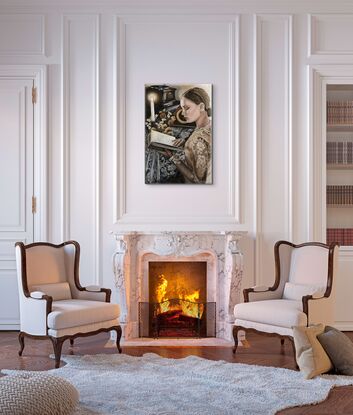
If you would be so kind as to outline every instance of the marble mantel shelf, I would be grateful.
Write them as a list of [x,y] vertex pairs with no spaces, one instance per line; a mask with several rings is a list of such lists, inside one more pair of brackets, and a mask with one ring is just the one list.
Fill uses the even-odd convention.
[[243,271],[243,263],[242,254],[238,246],[238,241],[248,233],[244,231],[153,231],[149,232],[131,231],[110,232],[116,241],[116,248],[113,257],[113,267],[117,299],[121,309],[121,323],[125,339],[138,338],[138,303],[142,301],[148,301],[148,261],[165,260],[171,261],[192,260],[202,260],[207,262],[207,277],[208,297],[217,303],[217,316],[216,327],[217,337],[230,340],[232,336],[231,331],[233,320],[233,313],[234,305],[240,301],[240,294]]

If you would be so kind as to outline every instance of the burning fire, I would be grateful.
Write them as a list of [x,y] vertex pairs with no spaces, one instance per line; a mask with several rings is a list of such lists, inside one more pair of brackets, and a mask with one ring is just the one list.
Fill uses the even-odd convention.
[[[204,309],[204,304],[198,304],[197,301],[200,296],[200,291],[196,290],[191,293],[187,293],[186,287],[178,287],[174,290],[169,288],[169,295],[168,292],[168,281],[165,276],[162,274],[158,276],[158,284],[156,288],[156,298],[160,308],[160,313],[164,313],[170,311],[177,310],[181,310],[183,315],[187,316],[201,319]],[[172,301],[178,299],[181,301]]]

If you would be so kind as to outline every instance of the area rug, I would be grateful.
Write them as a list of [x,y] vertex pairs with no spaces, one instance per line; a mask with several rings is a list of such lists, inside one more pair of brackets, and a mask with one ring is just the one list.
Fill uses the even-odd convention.
[[[66,366],[48,371],[52,374],[67,379],[80,391],[80,407],[74,415],[101,414],[142,415],[203,415],[207,414],[222,415],[247,415],[251,414],[272,415],[284,408],[317,403],[326,399],[332,386],[353,385],[353,377],[333,376],[324,376],[311,380],[304,380],[300,372],[285,369],[208,360],[194,356],[190,356],[182,359],[168,359],[149,353],[140,358],[122,354],[79,356],[63,356]],[[24,371],[3,370],[3,373],[20,375]]]

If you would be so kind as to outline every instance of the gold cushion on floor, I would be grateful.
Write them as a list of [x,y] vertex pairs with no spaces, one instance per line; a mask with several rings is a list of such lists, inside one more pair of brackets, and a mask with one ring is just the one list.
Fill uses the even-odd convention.
[[330,371],[333,367],[329,357],[316,337],[324,332],[324,324],[318,324],[307,327],[300,326],[298,327],[293,327],[293,334],[296,352],[296,360],[301,372],[303,372],[306,379],[310,379],[316,376]]

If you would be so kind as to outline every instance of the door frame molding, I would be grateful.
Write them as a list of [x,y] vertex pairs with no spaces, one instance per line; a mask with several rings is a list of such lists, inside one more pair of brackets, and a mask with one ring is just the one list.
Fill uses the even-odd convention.
[[[308,65],[308,106],[309,110],[308,135],[308,170],[309,184],[307,197],[308,203],[308,239],[326,242],[326,89],[327,85],[336,84],[353,84],[353,65],[339,64],[332,65],[318,64],[316,65]],[[340,247],[340,251],[347,250],[351,250],[351,248]]]
[[33,80],[34,85],[37,89],[37,101],[34,107],[34,124],[33,140],[34,144],[33,155],[34,159],[33,170],[34,177],[33,182],[33,189],[34,195],[37,199],[37,212],[34,217],[33,237],[34,241],[47,241],[48,235],[48,151],[47,128],[47,70],[46,65],[12,65],[0,64],[0,79],[26,79]]

